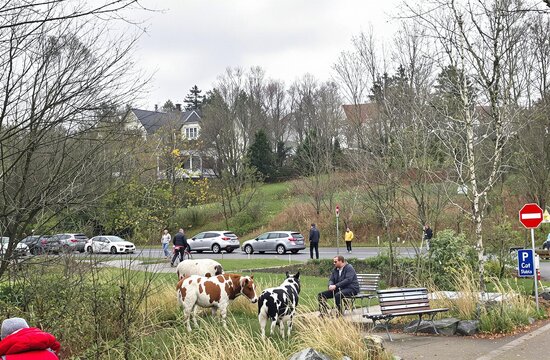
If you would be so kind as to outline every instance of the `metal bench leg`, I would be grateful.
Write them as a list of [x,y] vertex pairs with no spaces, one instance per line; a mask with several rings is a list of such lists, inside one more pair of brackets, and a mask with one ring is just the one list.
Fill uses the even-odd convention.
[[435,334],[439,334],[436,327],[435,326],[434,322],[433,320],[436,314],[434,312],[433,315],[432,313],[429,321],[431,322],[431,323],[434,330]]
[[419,315],[419,320],[416,327],[415,331],[415,335],[417,335],[418,330],[422,320],[422,316],[424,315],[420,314]]
[[393,342],[393,340],[391,336],[388,328],[389,322],[392,319],[389,319],[385,321],[385,324],[386,332],[390,341]]

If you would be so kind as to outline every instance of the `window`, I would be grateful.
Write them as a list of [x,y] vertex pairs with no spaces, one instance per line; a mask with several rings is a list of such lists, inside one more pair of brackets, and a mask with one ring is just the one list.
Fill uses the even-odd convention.
[[194,139],[198,138],[198,128],[186,128],[185,130],[186,138],[189,139]]

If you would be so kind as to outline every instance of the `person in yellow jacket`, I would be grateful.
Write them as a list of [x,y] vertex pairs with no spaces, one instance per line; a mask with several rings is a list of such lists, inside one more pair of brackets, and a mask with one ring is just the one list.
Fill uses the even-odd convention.
[[346,227],[345,237],[345,241],[348,253],[352,253],[352,241],[354,237],[354,235],[352,231],[351,231],[349,227]]

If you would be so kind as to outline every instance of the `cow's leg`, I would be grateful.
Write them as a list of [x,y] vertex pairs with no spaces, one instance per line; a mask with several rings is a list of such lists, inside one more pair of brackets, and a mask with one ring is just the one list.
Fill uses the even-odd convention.
[[291,314],[287,322],[287,328],[288,326],[287,333],[287,337],[290,338],[290,336],[293,324],[293,314]]
[[183,306],[184,316],[184,323],[188,332],[191,332],[190,320],[191,314],[193,310],[193,306],[187,302],[184,302]]
[[267,316],[262,312],[258,315],[259,325],[260,323],[261,334],[262,338],[265,338],[265,328],[267,324]]
[[193,311],[192,309],[193,315],[192,313],[193,318],[193,322],[195,327],[198,328],[197,316],[198,306],[196,306],[196,303],[193,307]]
[[275,329],[275,326],[278,325],[278,320],[279,322],[278,316],[275,316],[275,317],[271,319],[270,333],[272,337]]
[[225,304],[225,306],[222,306],[219,308],[221,317],[222,319],[222,323],[225,329],[226,327],[227,329],[226,321],[227,309],[227,305],[229,304]]
[[285,336],[285,320],[286,322],[285,317],[284,317],[279,320],[278,324],[281,337],[284,338]]

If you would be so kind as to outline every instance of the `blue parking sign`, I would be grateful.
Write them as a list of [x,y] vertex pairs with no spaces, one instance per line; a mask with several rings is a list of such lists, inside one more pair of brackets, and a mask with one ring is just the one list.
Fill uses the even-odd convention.
[[534,276],[535,272],[534,255],[532,249],[523,249],[518,251],[518,275],[521,277],[530,277]]

